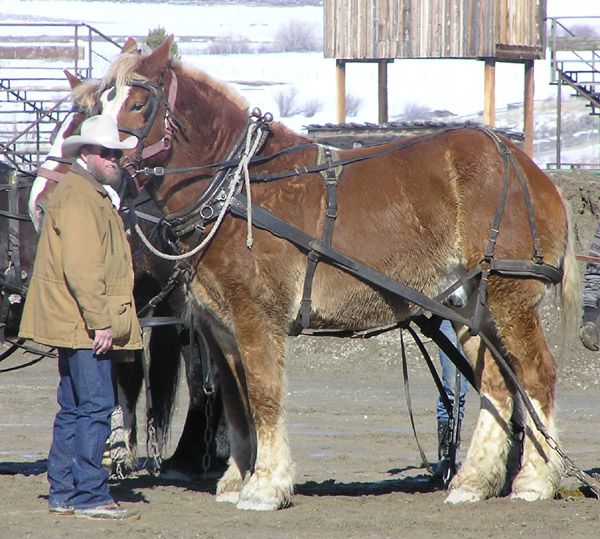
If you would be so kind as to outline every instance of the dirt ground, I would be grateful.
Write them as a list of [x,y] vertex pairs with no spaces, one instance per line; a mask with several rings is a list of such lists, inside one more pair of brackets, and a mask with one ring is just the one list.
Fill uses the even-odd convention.
[[[430,481],[429,473],[421,467],[419,453],[412,434],[402,382],[398,331],[366,340],[306,337],[290,338],[287,412],[291,449],[297,466],[296,491],[292,508],[272,513],[250,513],[214,501],[215,480],[187,483],[163,480],[143,471],[136,476],[112,483],[113,494],[124,506],[141,510],[142,519],[132,523],[92,522],[66,517],[52,517],[47,514],[45,466],[54,412],[57,377],[54,360],[47,360],[22,370],[0,375],[0,506],[3,510],[0,535],[7,538],[152,537],[168,538],[217,537],[280,538],[413,537],[493,537],[522,536],[532,538],[592,537],[600,535],[600,501],[589,495],[577,480],[566,476],[557,499],[531,503],[498,498],[475,504],[452,506],[444,504],[445,492]],[[575,338],[564,357],[559,359],[558,416],[562,447],[576,465],[591,474],[600,471],[600,355],[587,351]],[[600,188],[597,176],[578,171],[554,175],[572,205],[578,235],[577,253],[586,253],[600,210]],[[410,391],[419,439],[431,461],[436,459],[435,388],[413,344],[409,348]],[[465,449],[475,422],[478,404],[476,393],[469,391],[463,434]],[[183,424],[187,402],[186,389],[181,386],[170,450],[174,449]],[[550,303],[544,305],[544,323],[552,349],[557,351],[556,311]],[[24,358],[11,358],[0,365],[7,368]]]

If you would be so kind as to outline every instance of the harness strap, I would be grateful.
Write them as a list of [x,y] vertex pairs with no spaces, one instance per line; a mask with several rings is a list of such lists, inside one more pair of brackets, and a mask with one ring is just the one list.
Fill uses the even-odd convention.
[[541,279],[551,284],[556,284],[561,282],[563,275],[563,270],[554,266],[541,262],[535,262],[520,260],[499,259],[493,260],[490,268],[493,272],[510,277],[531,278],[536,278]]
[[174,108],[177,95],[177,90],[178,86],[177,79],[175,72],[171,69],[171,83],[168,91],[168,95],[166,103],[166,110],[164,119],[165,125],[165,133],[162,139],[155,143],[144,147],[142,151],[141,158],[143,160],[147,159],[163,151],[168,150],[171,146],[171,140],[177,129],[176,123],[173,119],[172,114]]
[[[414,436],[421,459],[421,465],[431,473],[433,472],[433,468],[429,462],[421,445],[418,437],[415,424],[410,392],[406,352],[404,342],[403,330],[400,334],[402,365],[402,371],[405,393],[405,397],[410,420]],[[425,348],[424,358],[436,383],[441,387],[441,382],[432,363],[431,358]],[[445,393],[442,388],[440,395],[445,395]],[[446,400],[448,399],[446,394]]]
[[473,388],[477,389],[473,369],[464,356],[440,329],[441,319],[435,316],[429,317],[422,314],[412,319],[416,324],[424,335],[432,339],[435,344],[447,355],[452,362]]
[[[334,223],[337,215],[337,208],[336,193],[337,183],[343,171],[343,167],[334,167],[332,163],[337,157],[337,151],[330,147],[318,145],[317,164],[325,163],[328,165],[326,169],[320,172],[326,184],[326,196],[327,202],[326,217],[324,225],[322,243],[329,248],[331,244]],[[303,294],[297,318],[294,324],[295,331],[299,333],[304,329],[308,328],[310,324],[310,315],[312,284],[316,267],[320,257],[318,251],[312,250],[308,252],[308,260],[303,289]]]

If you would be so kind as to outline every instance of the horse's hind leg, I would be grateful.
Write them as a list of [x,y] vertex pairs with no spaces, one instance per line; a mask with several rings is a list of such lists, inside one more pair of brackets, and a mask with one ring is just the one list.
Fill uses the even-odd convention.
[[[525,408],[522,412],[524,419],[525,433],[520,469],[512,483],[511,497],[531,501],[552,498],[555,494],[564,470],[564,464],[559,454],[551,447],[543,434],[538,431],[529,412]],[[556,376],[556,363],[546,344],[538,317],[536,313],[531,319],[532,325],[528,333],[529,339],[525,342],[528,362],[523,364],[521,374],[521,381],[526,390],[534,409],[546,432],[553,441],[558,443],[558,436],[554,421],[554,391]]]
[[490,353],[482,344],[478,337],[472,337],[462,343],[464,352],[473,366],[480,385],[480,409],[477,422],[465,460],[450,484],[446,502],[450,503],[473,502],[482,500],[499,494],[504,486],[506,475],[506,464],[511,446],[511,433],[510,420],[513,410],[513,400],[497,367]]
[[[497,280],[490,294],[490,309],[499,338],[503,345],[501,349],[531,401],[547,433],[556,440],[554,421],[554,391],[556,375],[555,362],[546,345],[537,309],[544,288],[537,281]],[[485,350],[481,381],[482,406],[478,423],[465,463],[451,484],[447,502],[472,501],[499,494],[506,478],[506,458],[511,445],[512,431],[510,420],[514,405],[514,388],[508,389],[490,353]],[[543,435],[535,428],[529,415],[525,413],[527,427],[520,469],[512,484],[512,496],[529,500],[550,498],[554,495],[562,473],[562,462],[558,454],[551,448]],[[496,440],[496,448],[489,443],[484,447],[486,433]],[[474,477],[478,474],[482,477],[479,481]]]

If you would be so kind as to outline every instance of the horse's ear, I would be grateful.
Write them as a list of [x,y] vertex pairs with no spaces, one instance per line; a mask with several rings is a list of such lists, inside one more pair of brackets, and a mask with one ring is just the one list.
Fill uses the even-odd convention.
[[128,37],[122,47],[122,53],[133,51],[137,49],[138,49],[138,45],[136,39],[132,37]]
[[145,74],[149,75],[154,75],[157,77],[162,73],[163,73],[168,66],[171,48],[174,38],[174,34],[170,34],[162,44],[152,51],[150,55],[143,60],[144,64],[150,72]]
[[73,90],[83,82],[79,79],[79,78],[72,74],[67,70],[66,69],[63,71],[67,79],[72,90]]

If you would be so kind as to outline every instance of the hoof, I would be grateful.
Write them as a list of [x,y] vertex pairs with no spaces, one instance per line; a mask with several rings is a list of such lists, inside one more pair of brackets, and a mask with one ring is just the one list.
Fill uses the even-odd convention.
[[461,487],[457,487],[459,488],[451,489],[444,502],[445,503],[455,504],[464,503],[469,503],[481,501],[485,499],[485,497],[478,493],[471,491],[465,489]]
[[260,499],[253,497],[254,498],[240,499],[236,505],[237,508],[242,510],[259,511],[274,511],[284,507],[286,507],[291,504],[284,504],[282,505],[280,501],[273,499]]
[[510,499],[529,501],[536,501],[546,499],[550,499],[554,497],[554,492],[547,493],[543,493],[538,491],[532,490],[525,490],[521,491],[513,492],[510,495]]
[[228,503],[237,504],[239,500],[239,492],[224,492],[216,495],[215,502],[222,503]]
[[539,494],[535,492],[531,491],[526,491],[522,492],[516,493],[511,493],[509,497],[511,499],[517,500],[531,501],[535,501],[540,499]]

